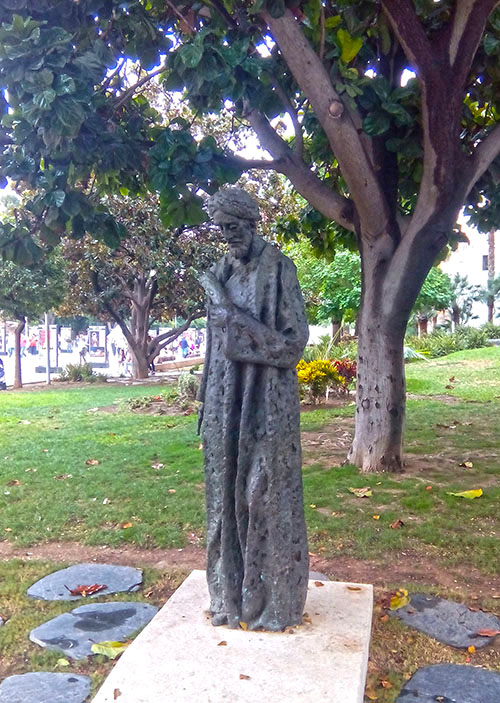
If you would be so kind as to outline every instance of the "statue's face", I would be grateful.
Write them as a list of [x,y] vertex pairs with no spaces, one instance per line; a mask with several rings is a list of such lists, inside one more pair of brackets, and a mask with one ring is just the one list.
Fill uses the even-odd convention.
[[219,226],[224,240],[228,243],[230,252],[235,258],[242,259],[248,257],[254,236],[254,226],[252,222],[218,211],[214,215],[214,223]]

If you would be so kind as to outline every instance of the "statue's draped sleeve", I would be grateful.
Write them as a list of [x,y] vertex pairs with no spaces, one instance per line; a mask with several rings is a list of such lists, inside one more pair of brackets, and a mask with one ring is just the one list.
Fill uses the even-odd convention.
[[281,262],[276,294],[277,300],[275,319],[263,322],[235,306],[228,322],[225,337],[225,356],[232,361],[268,365],[280,368],[293,368],[298,362],[308,338],[308,326],[304,310],[304,306],[294,264],[284,258]]

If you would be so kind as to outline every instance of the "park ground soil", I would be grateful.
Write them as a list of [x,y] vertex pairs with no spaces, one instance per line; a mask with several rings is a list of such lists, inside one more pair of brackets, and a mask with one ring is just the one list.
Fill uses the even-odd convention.
[[[500,576],[485,574],[471,566],[444,569],[439,560],[434,560],[411,550],[392,555],[390,567],[385,563],[342,556],[331,559],[311,553],[310,558],[311,569],[326,574],[331,580],[373,584],[379,587],[386,587],[399,584],[423,585],[451,591],[455,590],[470,597],[500,595]],[[92,547],[70,542],[53,542],[20,549],[8,542],[0,542],[0,560],[18,559],[72,564],[85,562],[112,563],[137,567],[148,567],[163,571],[173,569],[188,572],[192,569],[205,569],[205,551],[201,546],[189,545],[182,549],[142,549],[138,547]]]

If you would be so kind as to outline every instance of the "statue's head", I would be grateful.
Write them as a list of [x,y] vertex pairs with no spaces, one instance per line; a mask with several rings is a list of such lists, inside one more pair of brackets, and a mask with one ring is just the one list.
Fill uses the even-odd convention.
[[224,240],[228,243],[230,251],[235,258],[243,259],[247,257],[250,251],[253,240],[256,235],[256,223],[260,218],[258,203],[250,194],[238,187],[228,187],[218,191],[208,200],[208,211],[215,224],[219,226]]

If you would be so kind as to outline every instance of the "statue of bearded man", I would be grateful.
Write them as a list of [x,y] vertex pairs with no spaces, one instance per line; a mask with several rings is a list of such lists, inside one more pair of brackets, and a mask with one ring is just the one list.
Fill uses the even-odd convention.
[[208,292],[207,349],[199,398],[203,403],[203,430],[207,515],[207,578],[211,601],[212,624],[237,628],[244,622],[247,628],[278,631],[301,622],[308,582],[308,552],[302,492],[299,403],[296,368],[308,338],[308,329],[302,296],[293,262],[256,234],[259,211],[256,201],[242,189],[232,187],[218,191],[209,201],[209,212],[230,250],[210,271],[199,278]]

